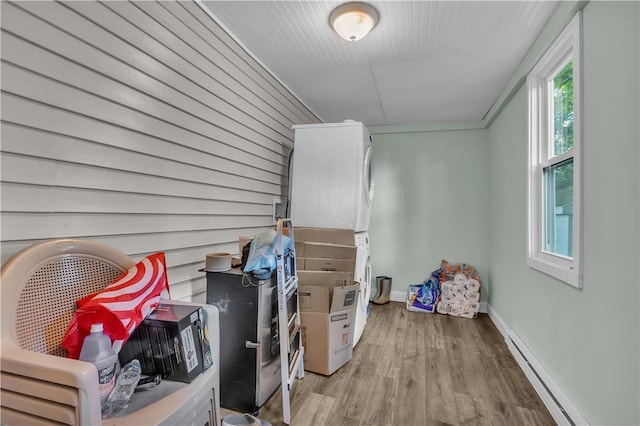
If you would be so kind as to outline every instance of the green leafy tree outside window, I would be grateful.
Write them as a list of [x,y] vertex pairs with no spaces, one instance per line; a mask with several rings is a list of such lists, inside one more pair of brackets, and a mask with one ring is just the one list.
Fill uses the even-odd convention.
[[[573,64],[571,61],[554,79],[553,95],[554,97],[554,135],[554,154],[557,155],[573,149],[574,121],[573,88]],[[563,206],[573,202],[573,167],[558,167],[555,175],[556,183],[556,206]]]

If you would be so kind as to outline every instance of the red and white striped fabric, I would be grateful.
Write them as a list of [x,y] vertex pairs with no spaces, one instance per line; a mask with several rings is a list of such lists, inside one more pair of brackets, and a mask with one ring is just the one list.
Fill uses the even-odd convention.
[[91,294],[76,302],[77,308],[69,325],[61,345],[67,350],[69,358],[78,359],[84,338],[90,333],[91,325],[95,323],[103,323],[104,333],[111,337],[113,350],[118,353],[122,346],[144,318],[156,308],[161,298],[170,299],[166,268],[165,256],[163,252],[159,252],[145,258],[100,292]]

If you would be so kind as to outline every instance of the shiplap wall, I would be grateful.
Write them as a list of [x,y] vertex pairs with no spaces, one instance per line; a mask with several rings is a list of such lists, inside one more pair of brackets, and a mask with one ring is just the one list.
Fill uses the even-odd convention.
[[172,1],[150,2],[11,2],[1,1],[1,74],[1,224],[2,262],[22,248],[41,240],[71,237],[101,241],[121,249],[136,260],[156,251],[165,251],[173,299],[205,301],[206,279],[201,271],[207,252],[238,252],[238,235],[254,235],[272,224],[272,199],[286,196],[289,154],[293,145],[292,124],[320,121],[226,33],[197,3]]

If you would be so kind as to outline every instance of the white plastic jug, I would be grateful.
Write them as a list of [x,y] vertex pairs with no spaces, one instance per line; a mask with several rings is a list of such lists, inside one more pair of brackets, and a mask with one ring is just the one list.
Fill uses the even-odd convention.
[[92,324],[90,334],[85,337],[79,357],[79,360],[93,363],[96,367],[98,371],[99,389],[101,407],[103,411],[106,407],[107,399],[115,384],[116,378],[116,372],[118,359],[117,354],[113,351],[110,338],[103,333],[103,323]]

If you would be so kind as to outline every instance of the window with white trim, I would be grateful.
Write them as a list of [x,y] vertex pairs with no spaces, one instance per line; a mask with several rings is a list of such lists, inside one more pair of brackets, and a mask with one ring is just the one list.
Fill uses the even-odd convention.
[[582,287],[580,260],[581,256],[581,91],[581,13],[579,11],[534,67],[527,78],[527,98],[528,114],[527,121],[528,145],[527,166],[527,265],[576,287]]

